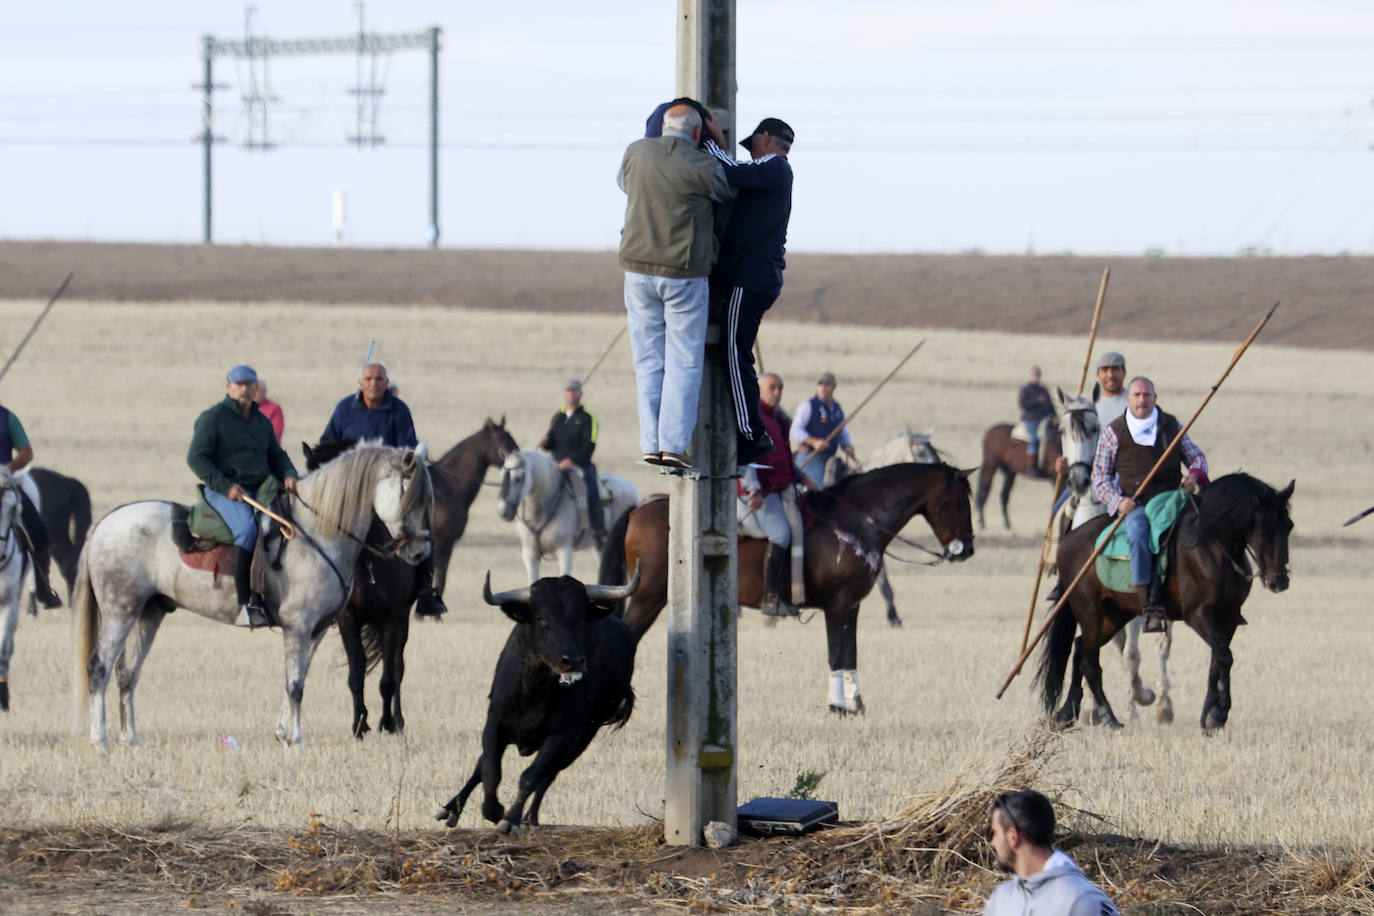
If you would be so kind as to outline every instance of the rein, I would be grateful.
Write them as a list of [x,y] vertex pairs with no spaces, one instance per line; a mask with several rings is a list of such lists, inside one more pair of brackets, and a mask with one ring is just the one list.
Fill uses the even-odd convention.
[[[396,555],[406,538],[397,536],[389,546],[389,550],[384,551],[373,546],[344,528],[337,521],[334,527],[340,533],[357,544],[377,558],[386,559]],[[318,518],[323,517],[298,493],[292,493],[292,497]],[[323,551],[317,542],[306,532],[297,530],[318,550]],[[339,570],[335,569],[337,576]]]

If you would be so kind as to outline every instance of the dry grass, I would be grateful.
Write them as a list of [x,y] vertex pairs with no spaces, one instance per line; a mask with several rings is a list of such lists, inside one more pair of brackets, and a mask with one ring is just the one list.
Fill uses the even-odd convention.
[[[212,844],[216,836],[273,866],[245,885],[267,891],[285,870],[339,892],[393,891],[403,876],[398,863],[445,854],[436,884],[446,894],[479,865],[506,881],[527,871],[554,888],[558,861],[582,861],[579,843],[616,844],[641,880],[607,866],[555,885],[586,887],[588,900],[664,881],[658,901],[675,905],[761,881],[798,878],[799,901],[822,902],[820,865],[842,865],[853,903],[880,906],[895,883],[911,894],[890,905],[971,908],[994,883],[976,842],[988,792],[1036,711],[1025,677],[998,703],[991,696],[1015,659],[1049,488],[1022,481],[1012,495],[1013,532],[981,531],[970,563],[933,569],[890,564],[906,628],[888,631],[875,598],[861,617],[859,643],[867,716],[842,722],[825,718],[824,635],[818,623],[767,630],[752,613],[740,623],[740,798],[786,793],[800,772],[825,771],[819,795],[837,801],[849,827],[800,842],[750,842],[737,853],[676,854],[652,846],[662,805],[664,639],[651,631],[637,659],[638,711],[624,731],[602,737],[556,783],[544,807],[546,821],[597,826],[508,842],[482,829],[443,834],[427,819],[474,762],[491,667],[509,625],[477,598],[487,568],[496,586],[521,579],[513,529],[496,519],[494,496],[481,494],[450,573],[450,615],[441,626],[416,624],[407,656],[405,739],[351,740],[338,642],[326,640],[306,689],[306,753],[285,758],[270,737],[280,699],[281,645],[274,635],[219,628],[182,611],[170,617],[149,657],[138,696],[145,753],[117,749],[106,762],[67,735],[65,716],[71,647],[62,613],[23,621],[10,681],[15,708],[0,720],[0,818],[8,859],[38,869],[35,847],[87,850],[94,876],[122,844],[166,859],[167,887],[238,854]],[[1102,817],[1070,822],[1072,855],[1143,913],[1152,901],[1208,899],[1207,912],[1347,912],[1369,904],[1368,854],[1374,843],[1374,805],[1365,774],[1374,739],[1364,721],[1374,623],[1365,609],[1374,520],[1343,530],[1339,522],[1374,501],[1370,439],[1358,419],[1374,413],[1374,394],[1350,383],[1372,375],[1374,355],[1259,347],[1248,356],[1195,430],[1218,471],[1242,468],[1278,485],[1296,476],[1293,588],[1283,595],[1254,594],[1235,646],[1232,723],[1211,740],[1197,730],[1207,652],[1191,632],[1178,635],[1172,668],[1179,724],[1164,728],[1147,719],[1119,734],[1077,730],[1036,762],[1037,784],[1063,786],[1062,803]],[[335,401],[352,388],[352,367],[375,337],[425,435],[441,450],[503,412],[522,446],[542,433],[564,377],[586,371],[620,326],[614,318],[360,307],[62,304],[5,381],[4,402],[22,415],[44,464],[85,480],[100,514],[129,499],[190,496],[183,455],[193,416],[220,395],[223,367],[252,360],[286,406],[289,444],[316,437]],[[838,373],[841,401],[855,405],[921,335],[931,340],[854,425],[861,452],[907,424],[936,428],[934,440],[962,465],[975,464],[982,429],[1007,417],[1026,362],[1041,362],[1051,383],[1073,386],[1083,358],[1077,340],[990,334],[829,329],[825,336],[769,318],[763,340],[766,365],[788,379],[787,404],[802,400],[818,367]],[[1115,339],[1105,321],[1101,346],[1124,350],[1134,370],[1157,376],[1165,409],[1190,412],[1229,358],[1232,345],[1134,343]],[[598,463],[651,493],[658,479],[632,462],[635,435],[628,353],[616,350],[587,388],[604,430]],[[286,845],[314,813],[332,843],[324,858]],[[0,303],[6,327],[27,327],[42,303]],[[708,880],[715,862],[738,862],[717,883]],[[594,577],[593,556],[578,555],[576,574]],[[237,736],[242,755],[219,751],[222,735]],[[1123,715],[1120,679],[1108,688]],[[547,847],[542,866],[521,857]],[[930,541],[920,522],[906,534]]]

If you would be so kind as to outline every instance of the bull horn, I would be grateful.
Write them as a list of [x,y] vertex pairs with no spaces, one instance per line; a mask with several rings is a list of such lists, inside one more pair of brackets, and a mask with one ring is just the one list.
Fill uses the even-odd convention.
[[633,576],[628,583],[622,586],[596,585],[586,585],[585,587],[588,598],[592,601],[615,601],[627,598],[635,592],[640,582],[640,564],[637,558]]
[[486,574],[483,590],[483,597],[486,603],[493,606],[498,606],[511,602],[528,602],[530,598],[530,588],[527,586],[521,589],[515,589],[498,593],[493,595],[490,588],[490,570]]

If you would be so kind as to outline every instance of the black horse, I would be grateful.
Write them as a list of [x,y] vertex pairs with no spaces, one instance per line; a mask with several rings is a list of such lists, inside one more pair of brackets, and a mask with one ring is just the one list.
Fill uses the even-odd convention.
[[[397,558],[379,558],[365,550],[355,571],[353,590],[337,621],[349,668],[348,682],[353,701],[352,733],[360,740],[370,729],[364,698],[364,677],[381,661],[382,671],[379,687],[383,706],[379,729],[393,734],[404,730],[400,688],[404,673],[404,650],[408,639],[409,613],[420,589],[416,568]],[[488,418],[481,430],[454,446],[429,468],[435,497],[435,514],[430,527],[435,561],[435,589],[439,590],[453,547],[464,531],[469,507],[480,489],[487,467],[500,467],[505,455],[518,447],[503,425]],[[308,469],[314,469],[353,445],[352,441],[328,441],[313,447],[303,444]],[[378,548],[390,538],[385,529],[375,517],[366,542]]]
[[[1219,478],[1201,491],[1194,504],[1186,507],[1174,529],[1171,565],[1163,599],[1169,618],[1186,622],[1211,647],[1212,655],[1200,726],[1211,733],[1225,725],[1230,709],[1231,638],[1242,620],[1241,609],[1255,577],[1269,590],[1279,592],[1288,588],[1288,541],[1293,526],[1287,505],[1295,487],[1293,481],[1281,492],[1248,475],[1239,473]],[[1037,675],[1044,712],[1052,715],[1060,695],[1071,652],[1073,659],[1071,687],[1055,718],[1060,725],[1070,725],[1079,718],[1085,678],[1094,700],[1096,720],[1115,728],[1120,728],[1103,691],[1099,651],[1140,609],[1136,594],[1112,592],[1099,581],[1094,567],[1074,588],[1047,636]],[[1067,575],[1076,575],[1093,551],[1097,537],[1111,522],[1105,516],[1076,528],[1062,539],[1057,556],[1058,568]],[[1259,568],[1252,574],[1247,554],[1254,555]]]
[[[834,713],[864,712],[857,679],[857,619],[860,603],[873,587],[884,551],[897,533],[916,515],[923,515],[945,550],[936,556],[962,562],[974,554],[968,474],[946,464],[899,463],[853,476],[823,491],[809,494],[802,509],[818,521],[805,534],[805,606],[824,609],[830,676],[829,708]],[[627,570],[639,565],[641,583],[621,614],[638,641],[666,605],[669,561],[667,498],[650,499],[617,521],[608,538],[598,576],[603,584],[624,583]],[[739,604],[759,607],[764,594],[763,567],[768,541],[745,538],[738,543]],[[848,675],[854,688],[852,703],[843,696],[843,680]]]
[[[51,556],[66,583],[69,605],[77,572],[78,560],[91,524],[91,504],[88,490],[79,480],[42,467],[33,467],[28,472],[40,494],[40,514],[49,535]],[[36,595],[31,592],[29,600],[29,614],[36,617],[38,605]]]

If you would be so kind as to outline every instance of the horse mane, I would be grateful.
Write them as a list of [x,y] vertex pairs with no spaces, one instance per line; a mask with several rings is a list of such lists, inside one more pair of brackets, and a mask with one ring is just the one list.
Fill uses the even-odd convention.
[[1198,494],[1197,505],[1198,525],[1203,533],[1214,538],[1223,539],[1243,532],[1252,525],[1257,509],[1263,504],[1277,503],[1277,492],[1267,484],[1247,474],[1238,472],[1224,476],[1213,481]]
[[[300,484],[322,527],[349,530],[371,513],[376,490],[377,469],[402,450],[363,441],[300,480]],[[405,487],[400,508],[403,516],[421,507],[432,508],[433,498],[430,477],[419,462],[410,487]]]
[[851,503],[855,502],[855,492],[873,487],[885,488],[890,486],[892,480],[908,475],[932,473],[937,469],[955,471],[953,467],[943,462],[936,464],[917,463],[908,461],[881,467],[845,478],[831,487],[808,495],[807,504],[814,511],[820,513],[834,507],[843,508],[845,504],[839,500]]

